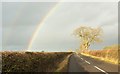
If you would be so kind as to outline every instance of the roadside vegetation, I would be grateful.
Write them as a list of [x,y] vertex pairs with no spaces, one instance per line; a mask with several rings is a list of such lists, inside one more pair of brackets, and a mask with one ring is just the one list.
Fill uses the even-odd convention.
[[67,72],[68,59],[69,57],[72,53],[73,52],[48,52],[50,53],[44,52],[2,52],[2,71],[5,72]]
[[76,37],[80,39],[80,44],[81,42],[80,47],[78,50],[76,50],[77,55],[78,54],[82,54],[86,56],[91,56],[89,57],[95,58],[109,62],[116,64],[120,64],[119,59],[120,56],[117,54],[120,53],[120,50],[119,52],[118,48],[120,45],[119,46],[117,45],[106,46],[106,47],[100,50],[90,50],[89,48],[91,44],[95,43],[102,42],[102,35],[103,31],[101,27],[94,28],[92,27],[85,26],[81,26],[79,27],[78,28],[74,30],[74,34]]
[[108,62],[115,64],[120,64],[119,59],[120,55],[117,53],[120,53],[120,51],[118,51],[118,45],[112,45],[110,46],[106,46],[104,49],[100,50],[87,50],[81,51],[81,55],[82,54],[86,56],[90,56],[90,57],[102,60]]

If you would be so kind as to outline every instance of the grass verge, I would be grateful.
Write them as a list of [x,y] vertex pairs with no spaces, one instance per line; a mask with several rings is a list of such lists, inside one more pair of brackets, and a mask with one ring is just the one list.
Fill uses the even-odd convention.
[[101,50],[87,50],[81,51],[81,54],[87,56],[97,59],[108,62],[114,64],[120,65],[119,59],[120,55],[118,54],[120,51],[118,49],[118,45],[111,45],[113,46],[108,46]]
[[69,63],[68,65],[69,61],[69,57],[72,55],[67,55],[69,56],[66,56],[64,60],[58,65],[58,70],[57,68],[56,72],[68,72],[68,67]]
[[95,56],[83,53],[81,53],[82,55],[90,57],[96,59],[104,61],[109,63],[118,65],[118,61],[106,59],[107,58],[99,57]]

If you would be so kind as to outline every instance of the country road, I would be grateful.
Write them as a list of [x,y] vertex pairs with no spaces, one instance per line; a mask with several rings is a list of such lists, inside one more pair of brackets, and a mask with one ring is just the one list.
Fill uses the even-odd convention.
[[69,70],[67,71],[72,72],[85,72],[89,74],[92,74],[94,72],[105,74],[112,74],[110,73],[114,74],[118,74],[118,66],[113,64],[108,63],[98,60],[85,56],[81,55],[78,55],[74,53],[73,56],[72,54],[69,60]]

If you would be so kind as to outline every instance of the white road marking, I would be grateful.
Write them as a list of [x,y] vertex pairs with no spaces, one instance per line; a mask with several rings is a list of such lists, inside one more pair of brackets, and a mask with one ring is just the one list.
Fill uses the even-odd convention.
[[82,58],[81,58],[82,60],[84,59]]
[[86,63],[90,64],[91,63],[85,60]]
[[109,74],[107,72],[103,70],[96,66],[94,66],[95,68],[105,73],[105,74]]

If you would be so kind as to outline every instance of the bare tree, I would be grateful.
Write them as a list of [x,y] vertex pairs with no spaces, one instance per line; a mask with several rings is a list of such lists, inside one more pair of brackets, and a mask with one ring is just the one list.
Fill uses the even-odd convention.
[[94,28],[85,26],[81,26],[74,31],[74,35],[78,37],[79,39],[80,37],[81,42],[80,49],[88,49],[91,43],[99,42],[103,41],[101,39],[102,32],[103,33],[101,28],[100,27]]

